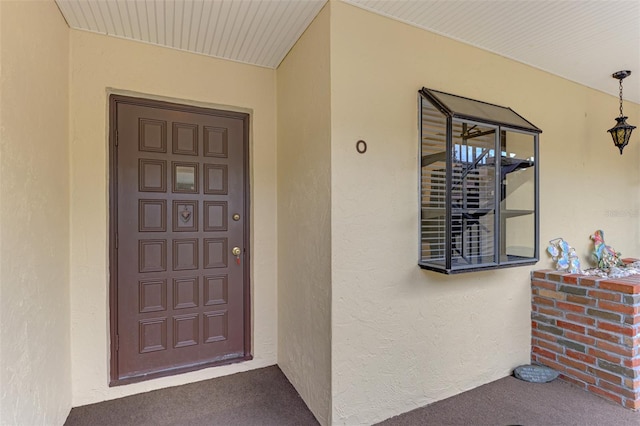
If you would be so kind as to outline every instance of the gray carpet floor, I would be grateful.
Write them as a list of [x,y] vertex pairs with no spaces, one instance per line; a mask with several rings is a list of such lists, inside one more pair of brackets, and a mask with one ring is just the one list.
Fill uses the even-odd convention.
[[[121,426],[132,425],[145,426],[178,425],[261,426],[314,425],[318,424],[302,400],[277,366],[273,366],[248,372],[80,407],[73,408],[65,425],[116,425]],[[510,425],[545,426],[557,425],[606,426],[640,426],[640,412],[631,411],[559,380],[544,384],[530,384],[509,376],[464,393],[389,419],[379,424],[386,426],[425,425],[443,426],[447,425],[502,426]]]
[[379,424],[387,426],[430,425],[448,425],[501,426],[512,425],[545,426],[640,426],[640,412],[634,412],[558,379],[549,383],[537,384],[525,382],[513,377],[506,377],[452,397],[387,420]]
[[158,390],[109,401],[73,408],[64,424],[70,426],[82,425],[91,426],[112,426],[217,425],[223,426],[248,425],[282,426],[295,425],[317,425],[318,423],[301,398],[277,366],[272,366],[247,372],[175,387]]

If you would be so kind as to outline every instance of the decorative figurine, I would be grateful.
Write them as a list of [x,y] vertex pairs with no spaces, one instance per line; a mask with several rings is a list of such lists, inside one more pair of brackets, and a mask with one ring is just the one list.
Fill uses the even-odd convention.
[[574,248],[561,238],[557,238],[549,241],[549,245],[547,251],[552,257],[552,258],[556,263],[556,270],[561,271],[566,271],[575,274],[582,272],[580,262]]
[[620,260],[621,253],[615,251],[611,246],[607,246],[604,241],[604,234],[602,230],[597,230],[590,237],[594,242],[595,249],[592,255],[594,259],[597,263],[597,267],[604,270],[608,270],[614,267],[623,266],[624,263]]

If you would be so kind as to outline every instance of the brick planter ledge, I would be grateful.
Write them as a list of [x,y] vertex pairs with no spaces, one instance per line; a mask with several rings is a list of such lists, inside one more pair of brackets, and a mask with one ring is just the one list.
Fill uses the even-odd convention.
[[532,362],[545,365],[560,372],[560,378],[633,410],[640,410],[640,275],[616,279],[607,279],[591,276],[560,273],[549,269],[532,272]]

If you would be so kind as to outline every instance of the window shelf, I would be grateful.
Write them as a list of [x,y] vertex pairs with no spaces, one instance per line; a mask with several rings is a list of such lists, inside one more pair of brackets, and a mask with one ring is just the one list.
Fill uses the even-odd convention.
[[[445,217],[447,211],[443,208],[427,208],[422,208],[422,219],[428,219],[440,217]],[[474,215],[479,217],[487,214],[493,211],[492,209],[452,209],[453,214],[466,214],[472,216]],[[501,217],[507,218],[520,216],[534,214],[535,210],[500,210]]]

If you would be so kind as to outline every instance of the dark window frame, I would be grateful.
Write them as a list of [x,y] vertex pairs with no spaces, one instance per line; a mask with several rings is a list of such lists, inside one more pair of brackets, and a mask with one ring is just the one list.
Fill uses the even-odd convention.
[[[540,129],[510,108],[429,89],[423,87],[419,92],[420,177],[419,184],[420,213],[419,266],[424,269],[450,274],[536,264],[539,259],[539,139]],[[506,210],[506,174],[525,169],[533,166],[533,210]],[[533,239],[532,256],[509,254],[506,249],[507,219],[518,215],[533,217]],[[462,190],[453,187],[454,179],[458,178],[457,185],[473,172],[480,176],[480,167],[490,165],[493,158],[493,167],[484,167],[485,179],[488,183],[493,199],[479,197],[490,207],[474,211],[467,210],[469,193],[465,184]],[[444,189],[433,187],[433,175],[426,180],[432,183],[428,193],[444,192],[444,212],[425,203],[425,170],[433,174],[433,169],[424,169],[436,160],[445,168]],[[506,151],[507,133],[514,133],[531,136],[533,156],[527,159],[513,159]],[[475,129],[473,134],[462,132],[458,137],[465,141],[482,136],[484,145],[494,143],[493,148],[485,148],[481,154],[477,144],[469,148],[474,161],[461,165],[464,170],[460,173],[460,161],[454,164],[454,156],[463,157],[462,145],[454,142],[454,128],[459,129]],[[489,236],[477,237],[477,254],[466,257],[463,252],[470,227],[460,224],[460,216],[477,225],[477,234],[483,226]],[[423,154],[425,139],[425,127],[431,128],[429,154]],[[458,195],[463,194],[464,208],[454,204],[454,191]],[[484,222],[494,228],[488,229],[478,221],[480,215],[492,213]],[[425,245],[436,252],[437,256],[425,259]],[[485,240],[486,252],[480,253],[481,238]],[[429,111],[425,117],[424,102],[428,102]],[[439,214],[441,218],[432,220],[425,218]],[[445,152],[435,152],[439,143]],[[440,175],[438,184],[442,183],[442,168],[438,169]],[[477,187],[482,178],[476,177],[474,182]],[[462,250],[454,244],[455,238],[462,246]],[[453,210],[457,213],[454,231]],[[440,129],[442,133],[433,133],[434,128]],[[434,237],[429,232],[436,232],[438,236]],[[431,119],[431,124],[423,124]],[[431,245],[439,247],[435,251]],[[469,263],[460,262],[460,258]]]

